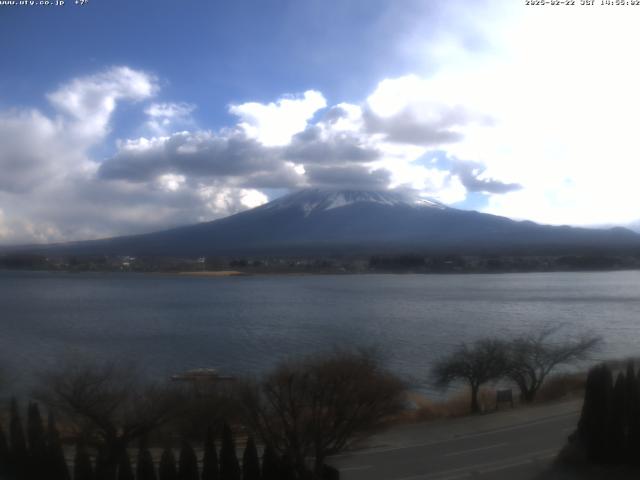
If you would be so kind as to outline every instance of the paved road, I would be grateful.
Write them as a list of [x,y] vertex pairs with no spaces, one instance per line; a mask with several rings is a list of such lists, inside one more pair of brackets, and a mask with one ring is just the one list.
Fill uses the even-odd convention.
[[522,409],[470,418],[410,425],[395,428],[372,438],[365,449],[360,450],[333,458],[332,463],[340,469],[343,480],[451,480],[467,478],[515,479],[522,480],[539,476],[566,441],[567,436],[575,429],[581,402],[568,402],[560,404]]

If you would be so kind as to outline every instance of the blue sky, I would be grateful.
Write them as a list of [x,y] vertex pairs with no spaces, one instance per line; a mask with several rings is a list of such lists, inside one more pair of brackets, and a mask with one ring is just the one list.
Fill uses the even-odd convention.
[[166,1],[91,0],[85,7],[14,8],[3,10],[0,37],[3,43],[17,46],[0,59],[3,75],[1,86],[13,88],[11,98],[2,98],[4,104],[15,102],[46,107],[41,94],[43,87],[52,86],[110,65],[125,65],[161,75],[163,97],[173,97],[200,105],[198,118],[215,128],[226,125],[230,119],[224,108],[228,102],[271,101],[286,92],[301,92],[311,89],[321,90],[326,98],[338,102],[345,98],[356,98],[373,89],[380,78],[386,75],[398,76],[410,70],[406,59],[396,55],[394,41],[411,23],[411,12],[424,10],[417,2],[407,1],[401,8],[398,3],[379,0],[357,1],[265,1],[203,2],[198,0]]
[[0,43],[5,46],[0,64],[0,243],[60,241],[134,233],[218,218],[260,204],[278,195],[303,187],[409,190],[451,205],[547,223],[588,225],[631,224],[640,218],[635,206],[638,153],[635,112],[640,111],[639,76],[635,63],[639,7],[528,8],[514,1],[264,0],[226,2],[89,0],[83,7],[67,0],[64,6],[0,5]]

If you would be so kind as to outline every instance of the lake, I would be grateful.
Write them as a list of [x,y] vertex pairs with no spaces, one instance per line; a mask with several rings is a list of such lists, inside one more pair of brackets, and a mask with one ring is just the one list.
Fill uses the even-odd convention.
[[260,374],[282,359],[335,346],[379,346],[390,368],[409,379],[417,390],[434,394],[428,383],[428,369],[435,359],[452,350],[458,343],[489,335],[510,335],[548,325],[560,325],[562,335],[574,335],[587,332],[601,334],[606,341],[598,356],[604,358],[640,354],[640,272],[423,275],[252,276],[248,277],[202,278],[165,275],[32,272],[0,272],[0,363],[18,391],[33,382],[34,375],[69,354],[134,361],[152,378],[163,378],[190,368],[217,367],[224,374]]

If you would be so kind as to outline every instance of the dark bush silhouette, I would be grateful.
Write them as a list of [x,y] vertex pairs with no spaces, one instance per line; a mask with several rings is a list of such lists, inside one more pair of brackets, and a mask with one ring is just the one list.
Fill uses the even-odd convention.
[[[42,433],[45,447],[43,457],[36,460],[27,449],[32,468],[24,471],[23,476],[16,476],[7,461],[10,457],[11,450],[0,427],[0,470],[0,480],[6,480],[107,480],[195,480],[211,478],[217,474],[217,458],[212,432],[205,441],[208,471],[203,468],[202,478],[199,474],[198,461],[195,450],[187,440],[183,441],[178,463],[170,447],[164,450],[160,459],[157,478],[153,460],[145,439],[140,441],[135,474],[128,450],[124,450],[114,470],[106,459],[104,447],[96,449],[96,457],[93,462],[87,449],[81,440],[76,443],[72,478],[66,463],[60,437],[53,414],[49,414],[46,431],[40,431],[35,423],[39,418],[37,410],[30,405],[30,437],[33,445],[37,446]],[[248,437],[243,456],[242,469],[235,455],[235,445],[230,427],[226,424],[223,434],[222,457],[227,459],[226,477],[220,475],[219,478],[232,478],[240,480],[309,480],[315,477],[313,471],[306,469],[299,471],[290,455],[286,453],[280,458],[271,447],[265,447],[261,467],[256,444],[252,436]],[[329,480],[339,479],[339,472],[334,468],[323,464],[318,479]]]
[[249,436],[245,448],[243,455],[242,470],[242,480],[260,480],[260,464],[257,450],[253,436]]
[[202,473],[202,480],[219,480],[219,466],[213,431],[212,427],[208,427],[207,429],[204,446]]
[[104,474],[111,480],[114,476],[123,451],[133,442],[145,436],[170,420],[175,415],[178,404],[174,391],[168,388],[143,383],[132,366],[115,363],[97,363],[84,359],[71,359],[57,368],[43,375],[41,387],[35,393],[38,398],[65,418],[68,423],[75,424],[78,430],[91,434],[99,439],[102,454],[100,466],[96,464],[96,474]]
[[95,457],[94,474],[96,480],[114,480],[116,473],[117,465],[111,465],[107,464],[105,455],[104,448],[99,448]]
[[626,379],[628,404],[628,434],[627,457],[628,462],[632,464],[636,464],[640,463],[638,452],[640,452],[640,391],[639,387],[640,383],[640,379],[636,378],[634,371],[633,365],[630,364],[627,369]]
[[74,462],[74,474],[73,476],[74,480],[94,480],[94,472],[90,457],[83,444],[79,443],[76,446],[76,450]]
[[0,426],[0,479],[3,476],[8,476],[10,472],[10,452],[9,447],[5,433],[1,423]]
[[589,372],[585,388],[585,396],[581,415],[578,426],[578,435],[586,451],[587,459],[595,463],[606,463],[610,461],[610,453],[607,442],[610,437],[609,432],[609,424],[611,419],[613,390],[611,370],[605,365],[592,368]]
[[156,480],[156,474],[154,465],[152,457],[150,452],[147,447],[146,440],[142,439],[140,443],[137,462],[136,475],[136,480]]
[[627,443],[627,426],[626,405],[627,401],[626,396],[626,385],[624,373],[619,373],[613,388],[610,421],[608,428],[607,457],[610,462],[615,463],[620,463],[624,460]]
[[633,365],[629,363],[625,373],[619,373],[613,386],[611,369],[605,365],[598,365],[590,370],[587,379],[583,407],[577,430],[570,438],[571,442],[584,450],[588,461],[594,463],[638,465],[638,443],[640,428],[640,380],[636,375]]
[[28,474],[28,468],[29,462],[27,446],[17,401],[14,397],[11,401],[10,414],[10,446],[11,468],[11,473],[19,480],[25,478]]
[[306,467],[302,467],[302,470],[294,465],[294,461],[289,453],[285,453],[280,459],[279,474],[278,478],[282,480],[296,480],[299,478],[307,478],[307,472]]
[[206,436],[208,426],[221,431],[224,422],[235,422],[239,420],[240,408],[230,383],[222,385],[215,381],[209,382],[202,381],[189,384],[184,382],[179,390],[178,403],[181,408],[177,411],[175,416],[166,427],[178,433],[181,437],[193,442],[201,442]]
[[176,466],[176,461],[175,457],[171,448],[166,447],[163,452],[160,459],[159,470],[159,480],[178,480],[178,472]]
[[279,478],[280,463],[277,454],[271,446],[267,444],[265,447],[262,458],[262,480],[278,480]]
[[241,480],[241,472],[236,452],[235,443],[231,429],[228,424],[224,424],[223,431],[222,442],[220,452],[220,480]]
[[39,408],[36,403],[29,403],[27,411],[27,432],[28,448],[29,452],[28,457],[28,476],[31,478],[44,478],[48,476],[49,470],[47,463],[47,447],[43,423]]
[[133,471],[130,458],[128,453],[125,449],[121,457],[118,465],[118,469],[117,480],[135,480],[134,472]]
[[196,454],[193,448],[189,442],[185,440],[183,440],[180,452],[178,475],[179,480],[199,480],[198,463]]
[[48,470],[48,478],[51,480],[70,480],[69,470],[66,462],[62,445],[54,416],[52,412],[49,412],[47,425],[46,442],[46,462]]

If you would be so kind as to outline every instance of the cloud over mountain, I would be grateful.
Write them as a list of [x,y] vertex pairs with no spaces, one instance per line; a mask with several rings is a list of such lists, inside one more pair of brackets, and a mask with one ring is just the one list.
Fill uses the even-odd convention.
[[[197,185],[190,189],[168,188],[167,176],[149,176],[139,186],[127,181],[104,181],[98,173],[101,164],[92,154],[92,149],[102,146],[112,127],[113,114],[121,101],[140,102],[153,97],[159,91],[154,75],[124,67],[113,67],[98,73],[74,79],[47,95],[55,114],[50,116],[37,109],[17,109],[0,112],[0,208],[3,213],[0,228],[0,242],[36,242],[107,236],[116,233],[137,232],[184,222],[184,213],[189,211],[188,222],[209,219],[213,207],[224,213],[229,206],[235,209],[255,206],[255,202],[241,203],[248,193],[243,188],[225,190],[227,202],[212,201],[212,193],[207,189],[221,182],[213,181],[206,187]],[[147,110],[157,117],[177,113],[173,107],[152,105]],[[136,141],[123,142],[125,149],[135,150]],[[128,165],[128,174],[135,172],[135,166]]]
[[[3,211],[0,241],[53,241],[131,233],[212,219],[263,203],[268,199],[262,190],[290,190],[309,186],[379,190],[397,187],[423,190],[437,197],[459,198],[465,187],[470,191],[500,191],[499,181],[478,179],[460,164],[449,170],[428,169],[414,163],[431,144],[440,145],[463,138],[458,128],[471,119],[462,109],[433,106],[431,113],[413,114],[416,106],[388,115],[374,108],[381,97],[380,89],[362,104],[341,103],[329,107],[322,93],[310,90],[301,95],[287,95],[271,103],[251,102],[231,105],[228,110],[238,121],[216,131],[200,128],[193,116],[195,105],[183,102],[159,101],[160,83],[154,75],[126,67],[115,67],[74,79],[45,96],[56,114],[49,115],[37,109],[0,112],[0,166],[4,170],[0,183],[0,206]],[[130,102],[146,115],[138,137],[115,140],[115,152],[102,159],[92,153],[97,146],[103,150],[113,128],[114,113],[123,102]]]

